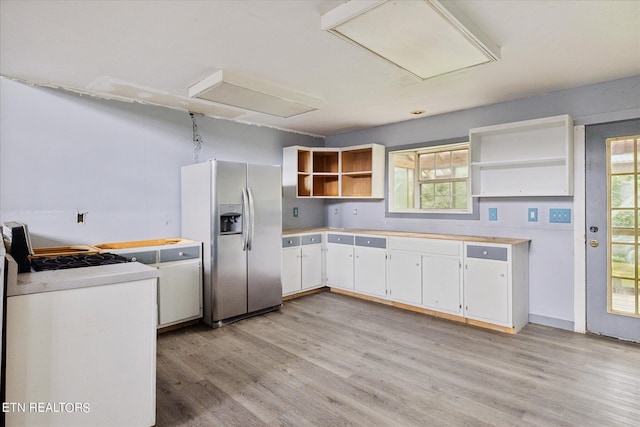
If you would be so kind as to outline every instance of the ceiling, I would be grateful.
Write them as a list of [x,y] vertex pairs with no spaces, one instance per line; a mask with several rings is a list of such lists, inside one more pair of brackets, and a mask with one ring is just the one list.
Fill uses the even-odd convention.
[[[0,0],[0,75],[40,85],[47,85],[119,99],[128,99],[240,121],[316,135],[328,135],[506,101],[640,74],[640,0],[613,1],[509,1],[502,0],[452,1],[501,51],[501,60],[433,78],[423,80],[321,29],[320,16],[345,2],[338,0],[274,1],[24,1]],[[321,100],[321,109],[288,118],[276,117],[189,98],[189,88],[222,68]],[[422,116],[411,116],[412,110],[425,110]]]

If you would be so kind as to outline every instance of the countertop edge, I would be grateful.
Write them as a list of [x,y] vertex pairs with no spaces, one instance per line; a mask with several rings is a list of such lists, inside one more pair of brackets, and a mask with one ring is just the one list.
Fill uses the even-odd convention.
[[17,281],[7,283],[7,297],[35,294],[38,293],[68,290],[99,286],[157,278],[161,275],[159,270],[137,262],[124,263],[62,270],[22,273],[17,275]]
[[510,244],[513,245],[531,242],[531,239],[518,238],[498,237],[477,236],[446,234],[430,233],[410,232],[387,230],[353,229],[341,229],[322,227],[320,228],[315,228],[295,229],[283,230],[282,234],[283,236],[324,232],[330,232],[356,234],[375,235],[390,237],[407,237],[431,239],[464,241],[482,243]]

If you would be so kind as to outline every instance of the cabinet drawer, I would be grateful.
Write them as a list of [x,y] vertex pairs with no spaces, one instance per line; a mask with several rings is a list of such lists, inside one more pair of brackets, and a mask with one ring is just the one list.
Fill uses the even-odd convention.
[[336,234],[328,234],[328,243],[333,243],[349,245],[353,245],[354,243],[354,236],[350,235]]
[[192,247],[187,247],[164,249],[160,250],[160,262],[168,262],[189,259],[200,258],[200,249],[197,245]]
[[300,236],[290,236],[286,237],[282,237],[282,246],[283,248],[299,246],[300,244]]
[[386,238],[375,237],[355,236],[355,242],[356,246],[372,247],[386,249]]
[[123,253],[119,255],[123,256],[133,262],[139,262],[143,264],[155,264],[157,261],[157,251],[152,251],[131,252]]
[[317,244],[322,242],[321,235],[322,234],[315,234],[313,235],[306,235],[302,236],[301,243],[302,245]]
[[499,247],[487,246],[483,246],[467,245],[467,257],[472,258],[487,259],[491,260],[506,261],[508,260],[507,253],[507,248]]

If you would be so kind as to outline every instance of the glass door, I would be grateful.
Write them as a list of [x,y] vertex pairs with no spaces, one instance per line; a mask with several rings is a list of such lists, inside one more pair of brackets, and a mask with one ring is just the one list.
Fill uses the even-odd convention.
[[586,127],[586,165],[587,267],[587,328],[589,332],[640,342],[639,282],[640,210],[640,120],[634,120]]

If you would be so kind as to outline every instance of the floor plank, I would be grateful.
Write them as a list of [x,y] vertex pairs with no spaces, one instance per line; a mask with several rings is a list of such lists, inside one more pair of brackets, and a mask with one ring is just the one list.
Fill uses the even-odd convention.
[[324,292],[286,301],[280,311],[248,319],[217,329],[196,325],[158,336],[157,426],[464,426],[640,426],[640,345],[529,324],[520,333],[513,335],[478,328],[328,292]]

